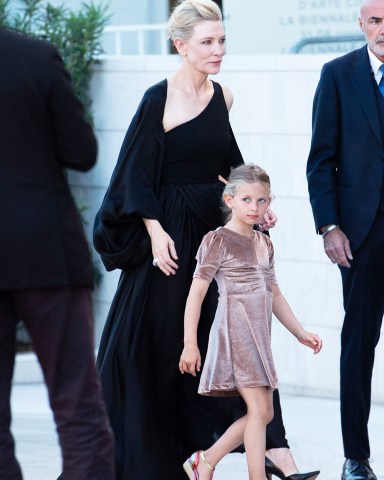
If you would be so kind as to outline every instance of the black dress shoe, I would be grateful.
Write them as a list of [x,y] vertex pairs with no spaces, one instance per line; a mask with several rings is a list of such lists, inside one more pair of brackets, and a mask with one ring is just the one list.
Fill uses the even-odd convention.
[[376,476],[372,470],[367,459],[362,460],[356,459],[346,459],[343,467],[341,479],[344,480],[377,480]]

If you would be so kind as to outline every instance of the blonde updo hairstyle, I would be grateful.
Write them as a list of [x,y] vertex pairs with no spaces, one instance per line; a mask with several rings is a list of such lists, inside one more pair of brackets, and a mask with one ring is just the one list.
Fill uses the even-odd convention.
[[219,7],[213,0],[182,0],[174,9],[169,19],[167,26],[167,38],[170,38],[173,42],[177,39],[180,39],[185,42],[191,38],[194,29],[197,24],[203,21],[222,21],[222,15]]
[[259,183],[264,187],[269,197],[271,197],[271,190],[270,179],[267,173],[259,166],[251,163],[252,164],[244,164],[234,168],[232,168],[222,195],[222,209],[225,217],[225,221],[228,222],[231,218],[232,214],[231,210],[224,201],[225,195],[235,196],[240,186],[246,184]]

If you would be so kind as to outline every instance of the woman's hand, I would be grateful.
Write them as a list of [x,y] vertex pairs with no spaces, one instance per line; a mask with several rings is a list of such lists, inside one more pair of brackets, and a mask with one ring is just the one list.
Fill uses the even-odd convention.
[[189,373],[195,377],[196,377],[196,372],[199,372],[201,367],[201,356],[197,344],[188,343],[184,347],[180,360],[179,365],[179,369],[182,374]]
[[301,329],[296,336],[299,342],[305,345],[314,350],[314,354],[318,354],[322,348],[322,341],[318,335],[307,331],[303,329]]
[[228,182],[225,178],[220,175],[218,175],[218,177],[219,181],[220,181],[226,185],[228,184]]
[[265,214],[264,217],[265,223],[261,224],[258,225],[258,229],[261,231],[266,231],[274,227],[277,221],[277,218],[273,211],[269,208],[268,209]]
[[156,259],[156,266],[167,276],[175,274],[178,267],[177,263],[174,261],[178,259],[174,243],[172,239],[164,230],[161,225],[157,220],[147,219],[143,219],[151,239],[151,242],[153,258]]

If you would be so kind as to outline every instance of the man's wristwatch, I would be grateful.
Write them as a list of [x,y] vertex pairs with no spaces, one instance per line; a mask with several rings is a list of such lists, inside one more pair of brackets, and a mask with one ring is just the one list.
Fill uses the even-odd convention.
[[323,238],[330,232],[335,229],[339,228],[339,225],[334,224],[330,224],[323,228],[322,228],[320,233],[321,233],[322,238]]

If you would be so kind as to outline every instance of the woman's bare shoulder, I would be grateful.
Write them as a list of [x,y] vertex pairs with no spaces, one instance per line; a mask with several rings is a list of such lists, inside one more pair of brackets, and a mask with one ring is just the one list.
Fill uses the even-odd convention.
[[228,111],[230,111],[233,104],[234,98],[232,91],[226,86],[225,85],[221,85],[221,86],[226,104],[228,109]]

